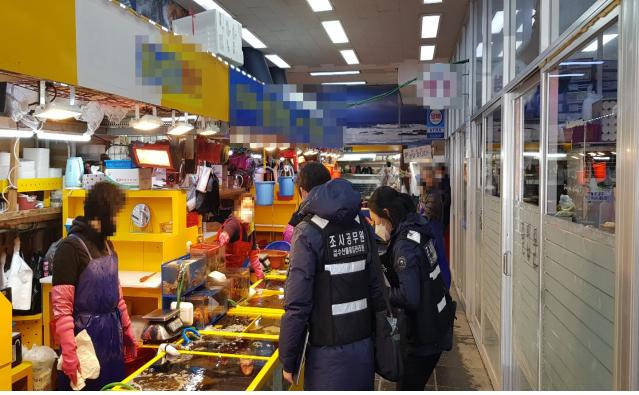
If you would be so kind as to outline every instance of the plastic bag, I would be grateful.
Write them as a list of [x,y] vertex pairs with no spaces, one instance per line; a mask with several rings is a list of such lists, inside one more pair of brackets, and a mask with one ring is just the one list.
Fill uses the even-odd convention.
[[22,352],[23,360],[28,361],[32,363],[33,377],[33,389],[37,391],[48,390],[52,390],[52,372],[53,366],[57,358],[57,355],[54,350],[47,346],[34,345],[31,349],[23,347]]
[[16,250],[13,256],[10,269],[7,276],[8,280],[8,285],[11,289],[12,295],[12,306],[14,310],[30,310],[31,306],[33,271],[20,255],[19,250]]

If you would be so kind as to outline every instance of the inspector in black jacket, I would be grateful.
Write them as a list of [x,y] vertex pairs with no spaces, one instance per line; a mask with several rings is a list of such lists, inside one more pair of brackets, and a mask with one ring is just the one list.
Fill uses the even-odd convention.
[[[304,387],[308,390],[372,390],[374,382],[374,351],[372,333],[374,312],[385,308],[378,279],[374,270],[368,270],[372,262],[372,254],[378,251],[364,250],[363,258],[360,250],[353,252],[353,257],[341,255],[336,262],[327,261],[327,256],[332,255],[330,235],[325,232],[339,231],[355,233],[354,229],[358,227],[367,233],[366,237],[372,237],[372,231],[366,220],[357,220],[360,209],[361,196],[347,180],[337,179],[312,189],[300,207],[300,214],[307,219],[297,225],[294,232],[290,257],[290,267],[285,289],[285,313],[281,321],[280,346],[280,357],[285,372],[296,373],[307,330],[310,326],[311,339],[307,351],[304,379]],[[364,294],[364,298],[352,303],[335,304],[326,306],[326,295],[335,297],[334,292],[319,285],[328,278],[332,279],[332,289],[339,289],[346,295],[339,295],[347,300],[352,296],[358,299]],[[351,240],[349,246],[361,245],[357,230],[358,240]],[[350,275],[355,279],[349,288]],[[325,314],[327,323],[321,319]],[[347,295],[352,287],[352,295]],[[358,319],[347,320],[352,316]],[[330,275],[328,266],[332,266]]]

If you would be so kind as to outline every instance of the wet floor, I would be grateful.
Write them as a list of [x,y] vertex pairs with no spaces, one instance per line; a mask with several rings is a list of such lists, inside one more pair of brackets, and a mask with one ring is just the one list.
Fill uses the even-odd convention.
[[[443,353],[439,362],[425,389],[429,391],[445,391],[449,390],[464,391],[476,390],[480,391],[493,389],[487,372],[481,358],[462,306],[458,302],[457,315],[455,322],[453,350]],[[378,377],[374,389],[385,391],[395,390],[395,384]],[[457,299],[453,293],[453,298]]]

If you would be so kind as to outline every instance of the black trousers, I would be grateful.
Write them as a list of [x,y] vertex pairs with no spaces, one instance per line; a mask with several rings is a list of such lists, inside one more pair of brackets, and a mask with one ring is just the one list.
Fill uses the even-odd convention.
[[406,355],[403,360],[404,366],[403,365],[404,371],[403,376],[397,384],[397,390],[402,391],[423,391],[439,360],[441,355],[441,353],[426,356]]

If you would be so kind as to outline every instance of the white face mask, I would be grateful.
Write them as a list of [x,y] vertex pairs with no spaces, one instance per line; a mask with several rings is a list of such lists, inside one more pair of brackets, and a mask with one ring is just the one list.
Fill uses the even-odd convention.
[[383,224],[376,224],[375,227],[375,232],[381,239],[385,241],[389,241],[391,236],[391,233],[387,226]]

